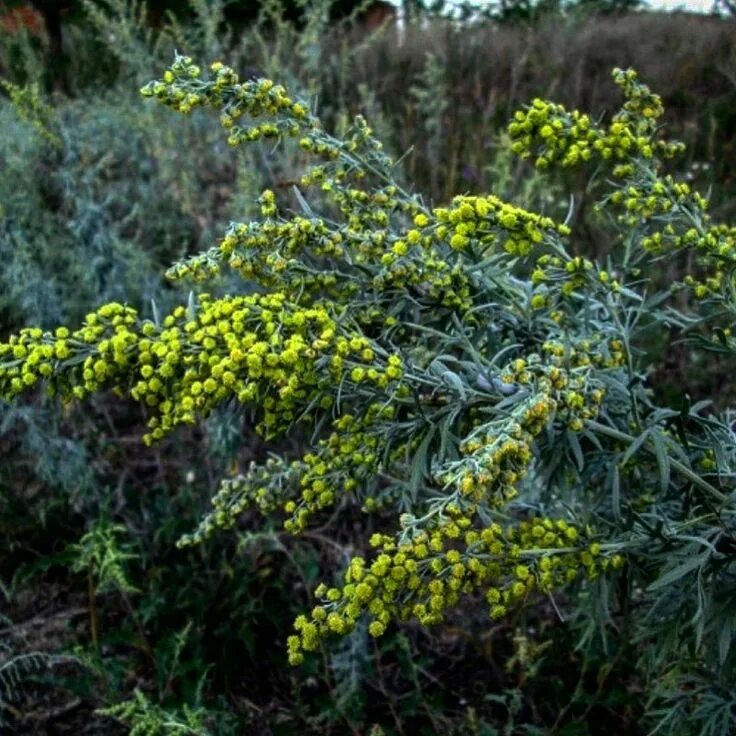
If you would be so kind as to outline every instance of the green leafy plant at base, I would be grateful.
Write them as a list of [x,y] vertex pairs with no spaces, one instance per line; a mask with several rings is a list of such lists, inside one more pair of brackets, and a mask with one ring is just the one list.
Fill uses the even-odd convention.
[[[658,404],[647,347],[655,335],[676,334],[694,350],[734,355],[736,228],[711,222],[706,198],[665,172],[665,163],[682,150],[660,136],[661,101],[630,70],[613,72],[625,102],[606,124],[538,98],[516,114],[508,129],[513,153],[533,161],[538,169],[579,168],[588,173],[611,254],[605,264],[587,259],[574,227],[575,202],[565,223],[508,203],[493,195],[457,196],[446,207],[431,207],[399,183],[395,165],[360,115],[341,137],[326,132],[309,108],[268,79],[240,80],[233,69],[215,62],[207,79],[188,57],[178,57],[160,80],[144,86],[143,94],[185,114],[203,106],[217,111],[231,146],[257,141],[296,145],[315,159],[287,198],[263,191],[260,219],[231,224],[218,246],[170,267],[168,277],[200,284],[187,302],[149,321],[131,307],[112,301],[89,314],[80,328],[25,328],[0,346],[0,397],[12,400],[42,384],[62,401],[77,402],[105,388],[140,402],[148,411],[147,445],[224,406],[240,407],[267,441],[295,437],[303,450],[282,453],[224,480],[199,528],[179,540],[182,548],[204,543],[219,530],[233,529],[247,509],[282,518],[286,533],[327,536],[347,516],[361,510],[368,518],[345,547],[345,566],[313,591],[317,605],[297,618],[286,645],[291,664],[309,666],[310,657],[338,638],[367,633],[377,640],[399,622],[443,625],[456,607],[483,608],[492,621],[504,621],[519,611],[547,605],[550,615],[577,619],[580,646],[631,652],[647,700],[652,727],[661,734],[728,733],[732,725],[733,633],[736,626],[733,417],[725,396],[714,410],[705,399],[674,409]],[[668,292],[650,291],[664,258],[689,260],[691,271]],[[114,712],[150,723],[163,716],[138,696]],[[222,295],[220,278],[241,278],[242,289]],[[530,649],[521,636],[515,657],[528,662]],[[199,716],[192,710],[180,727]]]
[[125,702],[100,711],[101,715],[113,717],[131,726],[130,736],[207,736],[214,733],[208,724],[208,713],[200,709],[192,709],[185,706],[181,714],[172,713],[161,708],[152,703],[141,691],[136,690],[131,700]]

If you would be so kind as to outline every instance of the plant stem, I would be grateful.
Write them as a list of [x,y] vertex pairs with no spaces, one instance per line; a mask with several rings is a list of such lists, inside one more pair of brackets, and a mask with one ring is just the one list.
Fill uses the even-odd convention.
[[88,599],[90,622],[90,628],[93,647],[96,654],[99,654],[99,640],[98,623],[95,596],[95,589],[93,577],[91,570],[88,573]]

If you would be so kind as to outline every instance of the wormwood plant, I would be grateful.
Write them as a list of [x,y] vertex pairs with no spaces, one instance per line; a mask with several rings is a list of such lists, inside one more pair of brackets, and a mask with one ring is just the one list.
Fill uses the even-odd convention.
[[[143,404],[149,415],[147,445],[225,404],[243,407],[265,439],[299,438],[305,452],[271,457],[222,482],[209,512],[181,546],[203,543],[218,530],[233,528],[248,507],[282,517],[286,531],[299,535],[320,524],[322,536],[358,507],[369,517],[354,529],[349,563],[315,590],[316,606],[296,620],[287,642],[290,663],[298,665],[329,638],[347,636],[364,623],[374,638],[401,620],[436,626],[458,605],[485,606],[491,619],[504,619],[547,599],[560,614],[586,620],[581,641],[632,653],[659,732],[725,734],[732,730],[735,614],[734,437],[730,408],[709,409],[709,397],[673,408],[659,405],[648,346],[668,333],[689,341],[690,349],[734,354],[736,228],[710,222],[706,199],[665,172],[665,163],[682,149],[660,137],[661,101],[629,71],[613,71],[625,102],[608,123],[539,99],[516,114],[509,127],[512,151],[545,168],[584,167],[608,234],[606,264],[582,258],[573,202],[564,224],[491,196],[457,196],[445,207],[432,207],[399,183],[395,165],[361,116],[341,138],[327,133],[307,106],[267,79],[240,80],[231,68],[215,62],[206,78],[188,57],[178,57],[161,79],[145,86],[142,93],[184,114],[203,106],[217,111],[231,146],[260,140],[288,146],[291,138],[313,160],[288,200],[264,190],[259,220],[231,224],[218,246],[171,267],[168,277],[207,285],[165,316],[146,319],[130,306],[111,302],[90,313],[80,328],[25,328],[0,346],[0,396],[11,400],[41,385],[65,402],[108,388]],[[688,262],[691,271],[669,291],[652,290],[663,258]],[[219,278],[240,276],[243,289],[222,295]]]

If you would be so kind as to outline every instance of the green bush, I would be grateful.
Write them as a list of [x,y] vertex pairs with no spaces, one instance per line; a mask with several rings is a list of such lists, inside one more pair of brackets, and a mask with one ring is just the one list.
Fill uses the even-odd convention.
[[[618,713],[632,704],[612,680],[622,676],[645,695],[645,722],[663,734],[727,734],[733,727],[734,538],[732,397],[682,397],[674,408],[661,402],[652,343],[678,337],[696,354],[732,356],[734,228],[710,222],[706,199],[663,170],[682,147],[659,136],[662,102],[629,71],[614,72],[625,104],[606,124],[540,99],[516,114],[508,129],[512,152],[533,160],[538,169],[579,168],[587,177],[607,262],[590,261],[584,233],[576,234],[574,199],[564,224],[491,195],[457,196],[447,207],[430,207],[397,180],[395,165],[360,115],[340,137],[327,133],[310,110],[267,79],[240,81],[232,69],[217,62],[206,79],[188,57],[179,57],[163,77],[142,92],[185,114],[203,106],[218,111],[230,145],[266,140],[317,158],[288,194],[261,193],[261,217],[231,225],[218,246],[170,267],[169,277],[207,284],[167,314],[145,319],[132,307],[114,301],[89,314],[80,328],[25,328],[0,346],[0,394],[10,401],[40,385],[71,404],[107,388],[142,403],[148,415],[145,443],[155,443],[225,406],[250,418],[265,441],[279,443],[281,451],[224,480],[199,528],[181,537],[179,547],[217,544],[216,530],[237,528],[244,512],[283,519],[285,531],[336,549],[333,570],[323,569],[310,611],[298,616],[287,644],[290,663],[312,669],[335,637],[354,643],[382,637],[403,621],[436,628],[464,611],[458,627],[477,632],[479,609],[496,622],[537,621],[520,628],[508,666],[523,668],[520,686],[496,695],[496,722],[570,733],[601,733],[586,720],[602,705]],[[541,697],[546,647],[562,653],[573,637],[581,676],[566,707]],[[165,734],[158,708],[138,693],[127,703],[107,712]],[[656,276],[664,259],[683,261],[683,281],[661,291]],[[191,708],[169,717],[184,734],[202,722],[195,699]],[[592,700],[585,679],[596,668],[598,681]],[[105,549],[109,551],[114,527],[100,527]],[[605,700],[608,687],[625,701]]]

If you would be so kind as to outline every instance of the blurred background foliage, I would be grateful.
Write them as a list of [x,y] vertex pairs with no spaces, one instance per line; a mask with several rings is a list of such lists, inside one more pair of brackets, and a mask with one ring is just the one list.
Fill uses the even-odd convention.
[[[611,246],[596,241],[596,216],[585,208],[586,191],[576,180],[544,181],[509,155],[502,127],[518,107],[536,96],[595,111],[614,110],[618,101],[608,79],[612,66],[632,66],[664,98],[669,133],[689,146],[683,173],[705,191],[712,185],[714,214],[727,219],[736,209],[736,36],[734,18],[634,12],[630,0],[562,4],[506,2],[458,18],[444,2],[406,2],[400,28],[385,11],[377,23],[368,2],[194,0],[149,4],[132,0],[86,0],[66,3],[0,3],[0,171],[0,332],[3,338],[23,324],[74,324],[102,301],[123,300],[150,315],[185,297],[160,276],[172,261],[212,245],[231,219],[247,220],[262,187],[289,190],[303,162],[297,150],[250,147],[236,152],[227,147],[216,120],[201,114],[182,118],[138,99],[139,86],[162,71],[176,48],[203,62],[220,59],[249,75],[270,76],[311,100],[328,126],[340,131],[355,112],[365,113],[414,186],[436,205],[458,193],[490,191],[530,209],[565,216],[571,187],[595,256]],[[66,410],[41,397],[0,409],[0,729],[23,734],[220,734],[644,734],[641,718],[645,705],[629,652],[586,635],[585,600],[563,625],[552,611],[534,609],[494,625],[471,611],[460,612],[454,625],[424,631],[408,626],[376,643],[360,632],[310,669],[295,672],[285,665],[283,640],[323,571],[339,568],[352,539],[350,526],[329,540],[316,533],[294,541],[275,527],[255,534],[247,516],[238,530],[187,552],[174,549],[176,539],[193,528],[221,476],[270,451],[236,412],[223,411],[151,449],[141,445],[142,411],[101,397]],[[721,380],[712,369],[674,351],[660,392],[708,394]]]

